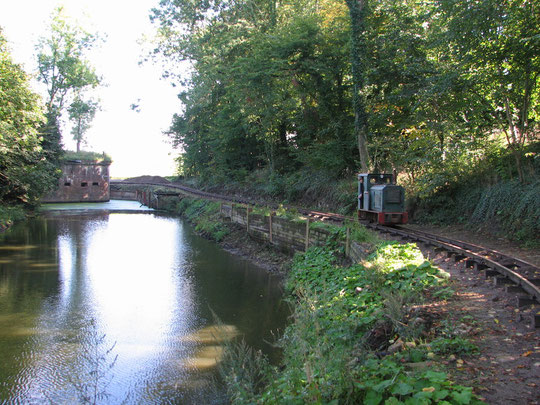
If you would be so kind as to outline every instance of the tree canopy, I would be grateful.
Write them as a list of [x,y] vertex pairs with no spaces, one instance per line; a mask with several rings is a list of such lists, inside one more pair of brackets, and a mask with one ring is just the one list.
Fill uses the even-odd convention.
[[40,103],[39,96],[30,90],[29,79],[21,67],[13,62],[7,43],[0,29],[0,203],[34,205],[42,194],[55,185],[54,168],[45,158],[40,135],[38,131],[45,119]]
[[[190,60],[192,74],[178,77],[177,84],[185,86],[181,95],[186,108],[174,117],[169,133],[177,147],[183,150],[180,167],[184,174],[216,179],[221,177],[244,178],[251,172],[265,172],[272,178],[301,170],[325,173],[335,178],[360,170],[395,170],[412,180],[421,178],[433,189],[465,172],[494,151],[506,149],[515,156],[515,171],[522,179],[531,162],[525,147],[538,141],[539,7],[531,0],[494,1],[442,0],[420,3],[408,0],[386,0],[375,2],[364,0],[287,0],[279,2],[270,0],[208,1],[162,0],[152,14],[158,33],[155,53],[175,62]],[[175,81],[175,72],[168,70],[165,74]]]
[[82,27],[71,21],[64,15],[63,7],[58,7],[52,15],[48,34],[40,39],[36,47],[38,66],[38,80],[46,85],[48,97],[45,104],[46,108],[46,124],[42,129],[45,139],[45,148],[49,153],[51,160],[57,160],[61,154],[61,138],[60,121],[63,113],[68,109],[75,128],[75,137],[79,145],[89,123],[93,118],[91,111],[95,111],[95,102],[87,100],[83,102],[82,97],[86,90],[94,88],[101,83],[101,79],[90,62],[87,58],[87,53],[95,44],[98,39],[97,35],[85,31]]

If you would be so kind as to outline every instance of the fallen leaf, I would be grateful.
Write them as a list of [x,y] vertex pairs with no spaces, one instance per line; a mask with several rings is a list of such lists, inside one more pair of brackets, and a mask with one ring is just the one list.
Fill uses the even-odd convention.
[[522,357],[526,357],[530,356],[533,352],[532,351],[528,351],[524,353],[523,352]]

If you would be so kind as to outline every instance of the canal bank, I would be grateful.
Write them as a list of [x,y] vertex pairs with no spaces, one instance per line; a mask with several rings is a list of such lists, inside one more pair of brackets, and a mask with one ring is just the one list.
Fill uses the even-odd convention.
[[[416,245],[379,240],[368,233],[356,231],[353,237],[363,248],[364,259],[359,263],[344,259],[347,248],[347,231],[338,227],[324,227],[328,237],[325,244],[312,244],[303,252],[285,249],[298,252],[286,268],[285,284],[293,310],[292,320],[279,343],[285,353],[280,367],[273,367],[264,356],[244,345],[233,345],[222,364],[230,398],[236,404],[254,403],[269,404],[293,403],[372,404],[473,404],[482,403],[482,387],[471,388],[469,373],[475,373],[474,368],[467,366],[480,356],[481,348],[475,336],[478,332],[476,319],[463,310],[449,310],[460,305],[454,299],[456,285],[449,280],[447,274],[426,260]],[[254,212],[240,224],[231,222],[232,215],[223,215],[223,205],[215,202],[183,198],[168,208],[189,218],[199,232],[222,243],[233,233],[239,242],[248,239],[257,246],[270,246],[248,232],[254,216],[268,214]]]

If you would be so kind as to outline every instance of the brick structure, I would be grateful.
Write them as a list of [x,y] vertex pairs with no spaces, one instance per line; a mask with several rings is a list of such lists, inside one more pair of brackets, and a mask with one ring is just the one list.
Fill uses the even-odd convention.
[[87,160],[81,161],[65,161],[62,165],[62,175],[59,180],[58,189],[53,193],[42,199],[42,202],[105,202],[110,200],[109,179],[109,168],[110,162],[106,161],[99,161],[101,162]]

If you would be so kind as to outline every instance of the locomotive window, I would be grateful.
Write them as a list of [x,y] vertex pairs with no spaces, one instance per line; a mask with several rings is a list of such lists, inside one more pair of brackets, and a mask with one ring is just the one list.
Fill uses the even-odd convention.
[[71,182],[66,182],[65,181],[64,186],[71,186]]
[[82,182],[81,185],[81,187],[87,187],[87,182]]
[[95,186],[99,186],[99,183],[97,182],[93,182],[92,185]]

